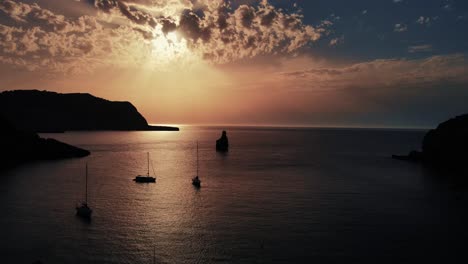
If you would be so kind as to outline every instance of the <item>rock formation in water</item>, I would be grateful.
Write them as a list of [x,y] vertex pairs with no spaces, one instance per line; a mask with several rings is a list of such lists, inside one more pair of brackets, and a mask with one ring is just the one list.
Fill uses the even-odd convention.
[[167,130],[176,131],[180,129],[175,127],[153,126],[149,126],[145,119],[130,102],[116,102],[110,101],[87,94],[82,93],[62,94],[48,91],[28,90],[18,90],[14,91],[7,91],[0,93],[0,113],[14,125],[19,128],[36,132],[60,132],[78,130]]
[[223,131],[221,137],[217,140],[216,141],[216,151],[223,152],[227,152],[229,147],[229,144],[227,136],[226,131]]
[[393,155],[393,158],[417,162],[423,162],[430,165],[439,166],[457,167],[466,166],[468,159],[468,113],[451,119],[442,123],[435,129],[430,130],[424,137],[422,144],[422,151],[412,151],[407,156]]
[[86,150],[63,143],[54,139],[47,139],[41,138],[35,133],[16,128],[7,120],[0,115],[0,170],[12,167],[27,162],[41,160],[50,160],[68,158],[74,158],[87,156],[91,153]]

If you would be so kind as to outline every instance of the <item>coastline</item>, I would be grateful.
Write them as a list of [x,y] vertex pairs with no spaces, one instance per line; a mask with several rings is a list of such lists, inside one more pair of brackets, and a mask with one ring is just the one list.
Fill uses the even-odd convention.
[[149,125],[147,128],[139,129],[108,129],[110,130],[104,129],[84,129],[64,130],[42,130],[36,131],[36,133],[43,134],[62,134],[68,132],[79,132],[94,131],[92,132],[99,131],[180,131],[180,127],[166,126],[153,126]]

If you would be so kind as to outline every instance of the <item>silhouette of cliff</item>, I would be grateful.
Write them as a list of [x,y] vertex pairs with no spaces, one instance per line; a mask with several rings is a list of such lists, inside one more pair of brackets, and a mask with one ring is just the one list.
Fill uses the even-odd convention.
[[179,128],[158,126],[157,127],[149,126],[145,119],[130,102],[113,102],[87,94],[80,93],[64,94],[46,91],[30,90],[18,90],[14,91],[7,91],[0,93],[0,112],[11,122],[18,128],[39,132],[59,132],[77,130],[177,130]]
[[216,151],[221,152],[227,152],[228,150],[229,145],[227,136],[226,131],[223,131],[221,137],[217,140],[216,141]]
[[16,128],[7,120],[4,117],[0,116],[0,170],[18,165],[19,164],[32,161],[43,160],[52,160],[57,159],[83,157],[89,155],[89,151],[69,145],[53,139],[47,139],[41,138],[35,133]]
[[435,129],[429,131],[424,137],[422,145],[422,151],[424,154],[424,159],[431,162],[456,164],[461,164],[465,165],[468,160],[468,114],[458,116],[442,123]]
[[451,119],[442,123],[435,129],[430,130],[424,137],[422,144],[422,151],[412,151],[408,156],[403,156],[393,155],[393,158],[424,163],[436,166],[442,166],[457,167],[466,166],[468,159],[468,113]]

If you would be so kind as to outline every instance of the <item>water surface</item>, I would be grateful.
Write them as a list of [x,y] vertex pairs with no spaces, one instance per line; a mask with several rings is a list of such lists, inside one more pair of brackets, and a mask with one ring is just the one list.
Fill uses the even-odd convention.
[[[225,156],[215,152],[215,139],[219,137],[222,128],[206,127],[183,127],[180,132],[75,132],[43,135],[91,150],[92,156],[81,159],[34,163],[3,173],[0,188],[0,204],[2,211],[0,222],[0,251],[3,263],[30,263],[39,259],[45,263],[152,263],[154,248],[156,263],[399,263],[459,261],[466,258],[463,252],[467,237],[466,190],[414,164],[393,160],[388,156],[418,148],[425,131],[353,129],[295,129],[232,127],[227,129],[232,149]],[[89,202],[94,211],[91,223],[85,222],[75,216],[74,204],[84,198],[85,163],[89,165]],[[157,184],[138,184],[131,181],[136,175],[146,173],[146,155],[149,151],[157,180]],[[197,190],[190,184],[196,169],[196,140],[199,144],[201,189]]]

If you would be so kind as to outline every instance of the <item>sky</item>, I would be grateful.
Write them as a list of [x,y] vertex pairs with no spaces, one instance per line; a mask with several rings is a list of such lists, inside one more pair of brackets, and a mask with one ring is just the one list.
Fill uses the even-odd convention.
[[220,124],[299,126],[368,127],[433,127],[448,118],[468,112],[468,71],[466,59],[468,48],[468,0],[454,0],[245,0],[25,0],[19,1],[1,0],[0,5],[0,90],[35,89],[69,93],[88,93],[111,100],[132,102],[151,124]]

